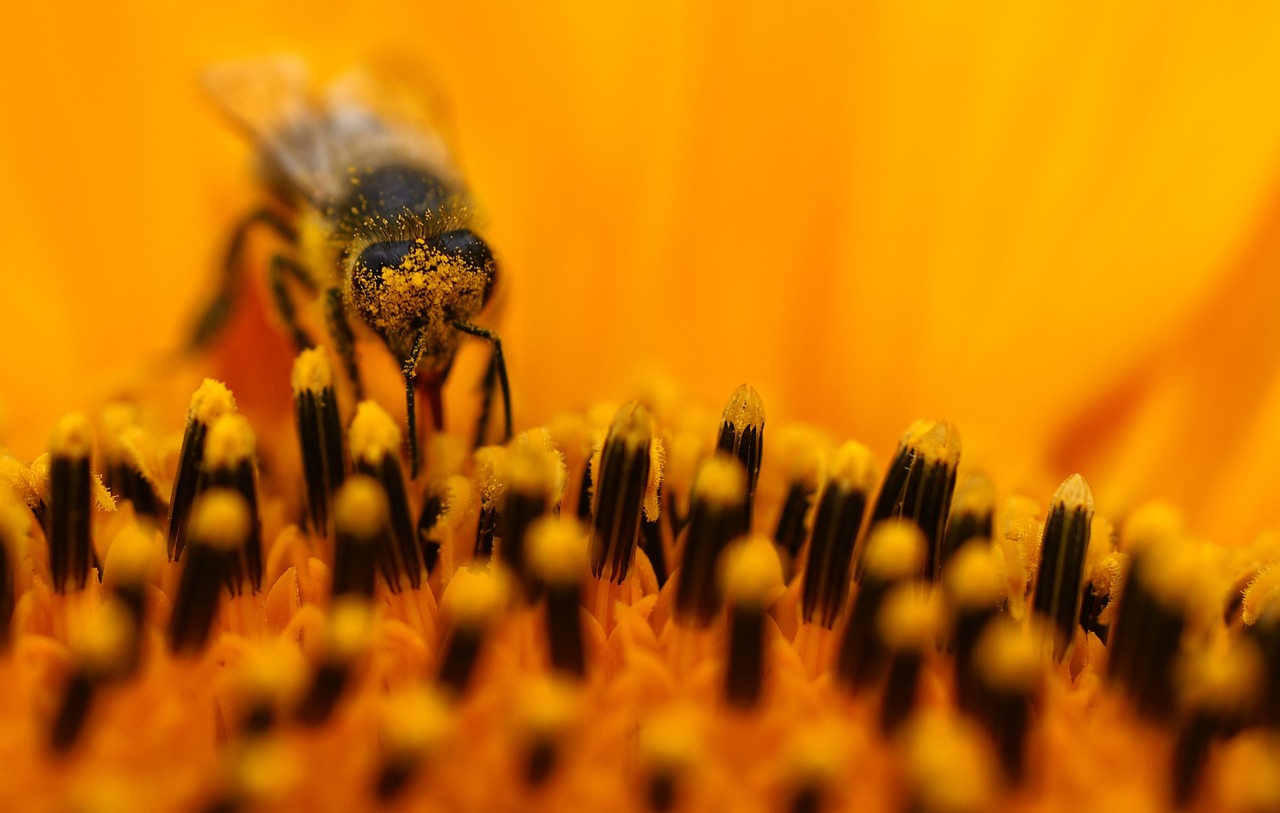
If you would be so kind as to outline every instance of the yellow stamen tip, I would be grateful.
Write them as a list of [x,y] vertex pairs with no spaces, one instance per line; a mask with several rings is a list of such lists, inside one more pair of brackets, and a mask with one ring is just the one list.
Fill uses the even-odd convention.
[[893,590],[885,599],[877,617],[877,624],[881,637],[894,650],[914,650],[921,651],[934,645],[938,627],[937,606],[918,585],[901,585]]
[[747,482],[745,472],[740,462],[735,458],[722,454],[717,454],[705,460],[698,470],[694,485],[694,499],[702,501],[715,508],[723,508],[741,503],[745,499]]
[[213,379],[206,378],[191,397],[188,413],[188,420],[211,425],[217,418],[236,412],[236,404],[233,394],[224,384]]
[[248,506],[242,496],[235,491],[217,488],[208,490],[198,498],[192,511],[189,528],[192,540],[218,549],[233,549],[242,545],[249,535],[251,518]]
[[1063,482],[1054,493],[1052,503],[1060,504],[1067,509],[1078,509],[1090,512],[1094,511],[1094,500],[1090,489],[1082,476],[1077,473],[1072,475]]
[[962,450],[962,444],[959,432],[954,425],[947,421],[929,420],[918,420],[911,425],[901,438],[902,447],[915,449],[920,456],[928,460],[946,463],[954,466],[958,463]]
[[361,541],[371,541],[387,524],[389,512],[388,501],[383,488],[372,478],[362,475],[356,475],[347,479],[336,494],[334,512],[335,527],[339,532],[349,534],[355,539]]
[[331,388],[333,384],[333,369],[327,351],[321,347],[301,351],[295,360],[291,375],[291,387],[295,395],[305,392],[318,393]]
[[457,623],[474,626],[484,624],[505,607],[509,593],[508,578],[500,568],[486,569],[467,567],[459,570],[450,581],[443,595],[441,609]]
[[254,433],[247,419],[240,414],[228,414],[217,418],[210,426],[205,444],[204,466],[212,469],[233,467],[252,458],[255,452],[255,438]]
[[734,544],[723,552],[721,577],[723,590],[726,600],[733,606],[767,606],[785,590],[782,568],[775,546],[769,538],[759,535],[754,535]]
[[373,401],[363,401],[358,406],[349,431],[349,443],[352,456],[372,465],[378,464],[387,457],[398,454],[401,438],[400,430],[396,423],[380,405]]
[[975,648],[974,660],[987,685],[995,688],[1026,691],[1032,689],[1040,679],[1044,669],[1041,636],[1024,630],[1003,618],[996,618],[981,634]]
[[530,566],[537,575],[548,582],[559,584],[576,584],[587,573],[588,556],[588,530],[575,520],[567,517],[559,518],[544,517],[533,522],[528,529],[528,553]]
[[903,578],[916,572],[923,566],[926,545],[923,534],[913,522],[891,520],[881,523],[872,529],[867,541],[864,565],[867,572],[884,579]]
[[51,453],[55,456],[67,458],[87,458],[91,451],[93,442],[93,436],[88,419],[82,413],[72,413],[62,418],[56,425],[51,437],[50,444]]
[[841,445],[835,454],[830,466],[830,480],[838,482],[853,490],[864,492],[868,492],[876,485],[877,473],[873,456],[867,447],[854,441],[848,441]]
[[944,586],[952,601],[961,608],[972,609],[998,606],[1007,594],[1007,579],[997,559],[1002,553],[985,542],[975,541],[962,546],[947,564],[944,573]]

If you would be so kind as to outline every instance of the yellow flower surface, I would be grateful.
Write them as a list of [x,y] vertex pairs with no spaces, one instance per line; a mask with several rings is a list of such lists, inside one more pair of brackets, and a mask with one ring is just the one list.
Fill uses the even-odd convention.
[[[872,809],[1275,809],[1280,658],[1273,485],[1280,473],[1279,209],[1280,11],[1268,4],[961,4],[873,2],[798,8],[753,4],[292,3],[27,5],[8,13],[0,79],[0,240],[7,265],[0,305],[0,534],[11,595],[0,663],[0,795],[15,809]],[[358,348],[371,399],[360,406],[336,354],[299,368],[264,281],[270,240],[252,240],[249,282],[225,331],[199,353],[180,351],[213,294],[231,224],[261,201],[250,146],[199,90],[200,70],[221,60],[285,52],[302,56],[322,83],[358,63],[394,59],[426,72],[504,279],[497,309],[519,435],[507,446],[470,449],[485,344],[467,339],[444,389],[445,432],[424,428],[423,475],[410,474],[398,364],[376,341]],[[326,398],[338,401],[340,436],[295,422]],[[712,457],[724,404],[728,441],[748,470]],[[347,448],[334,473],[313,454],[338,436]],[[558,505],[559,522],[532,522]]]

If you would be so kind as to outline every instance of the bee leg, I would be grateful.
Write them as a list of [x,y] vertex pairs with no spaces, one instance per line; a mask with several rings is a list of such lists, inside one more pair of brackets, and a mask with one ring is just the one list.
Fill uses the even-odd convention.
[[504,413],[504,442],[510,439],[512,435],[512,420],[509,384],[505,361],[500,339],[496,332],[463,321],[453,321],[453,326],[461,332],[484,339],[492,344],[492,352],[490,366],[496,370],[498,382],[502,390]]
[[363,387],[355,356],[355,344],[354,335],[346,315],[345,305],[341,288],[329,288],[326,292],[326,315],[330,333],[348,375],[354,386],[357,401],[363,400]]
[[207,345],[226,323],[241,285],[244,253],[250,231],[257,226],[265,226],[290,245],[297,244],[297,235],[293,227],[272,210],[263,208],[249,213],[240,220],[232,231],[222,266],[222,279],[214,299],[206,308],[197,322],[189,343],[189,349],[198,349]]
[[299,351],[309,349],[315,346],[314,342],[303,328],[298,324],[296,309],[287,287],[286,280],[287,276],[291,276],[300,282],[305,288],[314,293],[315,285],[305,268],[300,263],[285,255],[277,254],[272,257],[269,275],[270,283],[277,310],[291,332]]
[[411,467],[410,479],[416,478],[419,472],[420,462],[419,439],[418,440],[416,397],[417,367],[425,346],[427,335],[426,330],[420,330],[416,337],[410,357],[403,362],[402,369],[405,383],[406,403],[406,418]]
[[477,421],[474,446],[478,448],[484,444],[486,432],[488,428],[494,391],[497,383],[497,366],[494,360],[495,356],[491,354],[482,383],[482,397],[479,414]]

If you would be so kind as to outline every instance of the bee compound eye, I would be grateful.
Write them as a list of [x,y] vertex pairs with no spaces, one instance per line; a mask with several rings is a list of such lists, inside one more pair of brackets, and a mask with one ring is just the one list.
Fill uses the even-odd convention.
[[404,240],[400,241],[387,241],[369,244],[359,255],[353,272],[359,284],[381,286],[383,279],[383,271],[389,268],[394,269],[400,266],[414,247],[414,241]]

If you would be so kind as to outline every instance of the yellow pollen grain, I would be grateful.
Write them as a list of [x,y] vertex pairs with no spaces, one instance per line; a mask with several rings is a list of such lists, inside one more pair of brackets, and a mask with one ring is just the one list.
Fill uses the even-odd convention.
[[389,751],[394,754],[417,754],[430,753],[447,740],[454,727],[454,715],[448,702],[432,684],[420,684],[386,697],[379,710],[380,726]]
[[1044,669],[1041,651],[1041,637],[1022,629],[1014,623],[998,617],[986,627],[975,645],[974,660],[988,686],[1005,690],[1028,691],[1035,687],[1040,679]]
[[366,400],[359,404],[349,430],[349,443],[352,456],[372,465],[380,464],[385,458],[398,454],[401,438],[399,427],[386,411],[374,401]]
[[829,475],[830,482],[838,482],[851,490],[868,493],[874,488],[878,475],[872,454],[867,447],[854,441],[847,441],[838,448],[830,464]]
[[772,540],[762,535],[754,535],[733,544],[723,552],[721,563],[721,582],[726,601],[735,606],[765,607],[775,601],[786,589],[780,560]]
[[205,443],[204,464],[206,468],[230,468],[252,459],[255,453],[255,435],[249,422],[243,415],[229,414],[217,418],[210,426]]
[[251,800],[256,804],[267,805],[286,794],[302,775],[303,769],[296,752],[282,743],[261,739],[255,739],[244,745],[238,754],[233,767],[232,784],[236,798]]
[[539,577],[550,583],[559,584],[574,584],[580,581],[587,571],[589,534],[586,528],[574,518],[568,517],[555,518],[543,517],[533,522],[528,529],[528,556],[530,566]]
[[333,371],[327,350],[321,346],[302,351],[296,358],[291,371],[291,386],[295,397],[303,392],[320,393],[333,387]]
[[736,434],[741,434],[748,426],[763,427],[765,420],[765,412],[763,400],[757,391],[752,387],[744,383],[737,388],[732,395],[722,414],[723,422],[733,427]]
[[50,439],[50,453],[57,457],[77,459],[87,458],[92,450],[93,436],[88,419],[82,413],[72,413],[58,421]]
[[885,580],[906,577],[918,571],[923,565],[926,550],[926,543],[920,530],[913,522],[890,520],[877,525],[872,529],[867,541],[864,565],[867,572]]
[[937,603],[931,601],[929,595],[917,585],[902,585],[893,589],[885,599],[877,617],[877,626],[883,640],[892,648],[899,651],[914,650],[921,651],[934,646],[939,626]]
[[485,446],[476,450],[473,456],[475,479],[479,485],[482,508],[496,508],[504,497],[509,477],[509,451],[503,446]]
[[839,724],[832,722],[824,722],[814,725],[807,725],[797,733],[787,745],[783,759],[786,772],[802,784],[837,780],[847,764],[848,754],[848,732]]
[[456,572],[446,588],[441,603],[441,610],[459,625],[480,626],[488,622],[506,606],[509,593],[508,577],[500,568],[484,569],[473,567],[464,567]]
[[188,420],[211,425],[217,418],[236,412],[236,404],[233,394],[224,384],[213,379],[206,378],[191,397],[188,413]]
[[703,462],[698,471],[694,484],[694,499],[715,508],[722,509],[741,504],[746,496],[746,474],[741,464],[737,459],[723,453],[717,453]]
[[913,449],[925,460],[940,462],[953,467],[958,464],[962,449],[960,434],[954,425],[947,421],[929,420],[916,420],[902,436],[900,443],[902,447]]
[[334,509],[335,526],[338,532],[349,535],[357,541],[366,542],[374,541],[387,524],[389,515],[388,499],[382,486],[373,478],[363,475],[354,475],[346,480],[335,496]]
[[944,570],[943,581],[947,594],[956,606],[963,609],[977,609],[997,606],[1003,602],[1008,588],[1000,565],[996,560],[999,550],[980,540],[974,540],[962,546],[947,563]]
[[1201,554],[1200,547],[1188,541],[1181,541],[1164,546],[1159,556],[1146,556],[1138,573],[1142,584],[1164,607],[1174,609],[1200,609],[1217,604],[1218,594],[1210,565]]
[[233,549],[243,544],[249,535],[251,518],[247,503],[240,494],[229,489],[215,488],[205,492],[196,499],[190,519],[189,532],[193,541],[219,549]]
[[100,474],[93,473],[90,484],[92,497],[96,508],[100,511],[110,513],[117,510],[117,506],[116,499],[106,487],[103,482]]
[[1090,489],[1082,476],[1077,473],[1072,475],[1063,482],[1054,493],[1052,499],[1052,504],[1061,506],[1068,510],[1084,510],[1090,512],[1094,511],[1094,500]]

